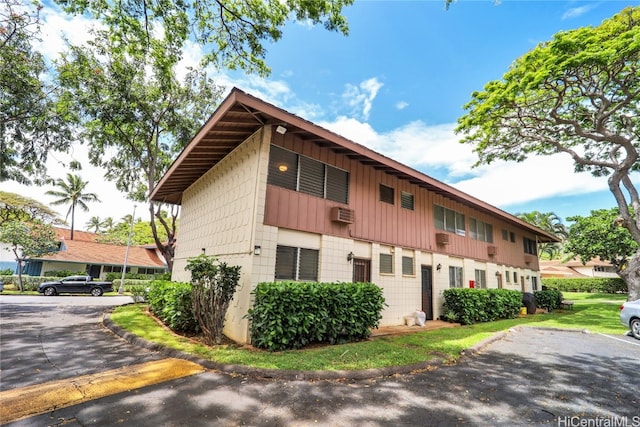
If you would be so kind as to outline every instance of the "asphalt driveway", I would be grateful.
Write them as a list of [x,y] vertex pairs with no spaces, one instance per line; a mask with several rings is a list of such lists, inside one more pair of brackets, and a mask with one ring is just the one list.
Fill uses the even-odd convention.
[[[298,381],[257,378],[211,371],[105,397],[8,424],[12,426],[35,426],[54,425],[77,426],[97,425],[176,426],[352,426],[434,426],[477,425],[508,426],[549,425],[560,426],[595,425],[596,419],[608,419],[611,425],[640,426],[640,398],[638,391],[640,376],[640,343],[626,337],[526,328],[520,328],[491,343],[476,354],[463,357],[457,364],[437,367],[420,372],[359,380]],[[133,347],[105,331],[96,321],[86,325],[86,334],[77,337],[99,345],[101,353],[115,352],[113,359],[138,361],[142,358],[163,356]],[[4,390],[4,369],[10,362],[5,359],[5,308],[2,304],[2,361]],[[73,343],[73,334],[67,334],[70,349],[80,349],[82,345]]]

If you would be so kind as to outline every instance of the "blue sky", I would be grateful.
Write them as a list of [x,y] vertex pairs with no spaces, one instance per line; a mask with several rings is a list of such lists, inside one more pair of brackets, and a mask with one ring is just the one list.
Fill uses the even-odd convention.
[[[564,156],[535,158],[520,164],[501,163],[472,169],[476,159],[471,146],[460,145],[453,129],[473,91],[481,90],[488,81],[500,78],[515,59],[559,31],[590,25],[594,26],[628,6],[638,6],[639,1],[525,1],[505,0],[497,4],[489,0],[457,1],[446,11],[442,0],[390,1],[356,0],[354,5],[343,10],[351,28],[347,37],[304,23],[292,23],[286,26],[281,40],[269,47],[266,59],[273,72],[267,79],[238,72],[215,71],[217,80],[229,89],[234,86],[358,142],[512,213],[533,211],[554,212],[563,218],[573,215],[588,215],[591,209],[614,207],[614,199],[607,189],[605,180],[592,178],[587,174],[574,174],[571,160]],[[98,172],[85,167],[83,178],[92,182],[94,192],[100,191],[104,203],[93,206],[89,213],[80,213],[79,224],[83,224],[92,216],[120,218],[132,211],[132,205],[104,183]],[[86,36],[83,18],[69,18],[48,7],[43,13],[45,24],[44,51],[55,52],[60,45],[59,34],[63,30],[72,41],[82,41]],[[199,46],[191,46],[185,56],[185,64],[196,64],[201,52]],[[29,190],[39,201],[50,202],[51,197],[39,195],[47,188]],[[82,149],[78,148],[73,157],[82,156]],[[20,187],[12,185],[6,191],[14,191]],[[65,160],[67,156],[61,155],[56,160]]]

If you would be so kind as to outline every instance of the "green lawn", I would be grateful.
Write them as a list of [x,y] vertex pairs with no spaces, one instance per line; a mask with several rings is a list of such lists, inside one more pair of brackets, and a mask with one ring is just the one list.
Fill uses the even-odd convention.
[[619,321],[619,305],[627,299],[625,295],[565,293],[565,299],[575,302],[573,310],[557,310],[553,312],[493,322],[400,335],[376,337],[363,342],[280,352],[267,352],[244,346],[228,345],[209,347],[192,340],[173,334],[160,326],[146,314],[146,304],[120,306],[111,314],[111,319],[118,325],[140,337],[220,363],[245,365],[270,369],[315,370],[354,370],[413,364],[437,358],[447,361],[452,361],[459,357],[461,352],[500,331],[507,330],[512,327],[526,324],[544,327],[567,328],[620,335],[626,331]]

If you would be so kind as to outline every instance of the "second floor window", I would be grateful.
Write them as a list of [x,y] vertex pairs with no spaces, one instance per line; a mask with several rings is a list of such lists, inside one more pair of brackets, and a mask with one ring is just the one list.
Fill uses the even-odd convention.
[[349,199],[349,173],[345,171],[324,163],[279,147],[271,145],[270,150],[268,180],[269,184],[342,203],[347,204]]
[[524,251],[525,253],[533,255],[537,255],[537,248],[536,241],[525,237],[523,239]]
[[493,243],[493,227],[492,225],[476,219],[471,217],[469,220],[469,234],[471,238],[483,241],[490,243]]
[[466,233],[465,224],[465,215],[438,205],[434,205],[435,227],[438,229],[445,230],[464,237]]

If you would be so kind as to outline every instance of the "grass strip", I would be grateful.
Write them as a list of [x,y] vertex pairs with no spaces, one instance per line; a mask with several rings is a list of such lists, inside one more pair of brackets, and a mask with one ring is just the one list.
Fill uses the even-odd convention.
[[553,312],[453,328],[416,332],[403,335],[386,335],[355,343],[323,346],[280,352],[269,352],[255,349],[249,346],[233,345],[207,346],[196,341],[173,333],[159,325],[147,313],[147,304],[126,305],[116,308],[110,317],[114,323],[141,338],[220,363],[244,365],[267,369],[302,370],[357,370],[414,364],[437,358],[450,362],[455,361],[463,350],[467,349],[498,332],[520,325],[532,325],[544,327],[567,328],[619,335],[627,330],[619,323],[619,306],[627,297],[622,295],[565,293],[565,298],[575,302],[573,310],[557,310]]

